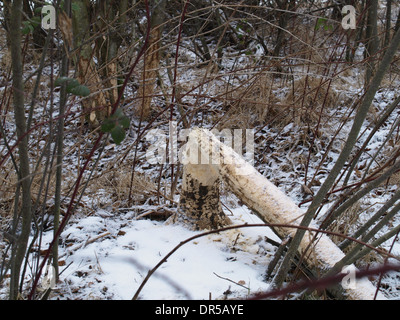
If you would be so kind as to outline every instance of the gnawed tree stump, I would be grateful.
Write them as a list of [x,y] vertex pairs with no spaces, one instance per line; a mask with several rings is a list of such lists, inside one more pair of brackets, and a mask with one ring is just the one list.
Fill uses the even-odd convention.
[[[181,208],[190,219],[197,220],[200,227],[212,223],[208,220],[216,217],[223,224],[225,220],[221,213],[221,207],[219,203],[219,179],[222,178],[229,188],[244,204],[255,212],[262,221],[269,224],[292,225],[299,225],[304,212],[288,197],[232,149],[218,140],[210,131],[203,129],[195,129],[190,132],[187,150],[189,154],[184,162],[185,173],[181,201]],[[304,261],[313,272],[321,275],[332,269],[334,265],[344,257],[344,253],[335,245],[327,235],[321,233],[317,235],[311,231],[307,231],[299,247],[299,254],[304,257]],[[376,289],[368,279],[358,279],[355,287],[344,287],[346,298],[357,300],[369,300],[374,299]],[[282,239],[295,236],[296,228],[283,227],[274,229]],[[310,224],[310,228],[318,229],[316,225]],[[217,227],[220,223],[216,223],[213,227]],[[383,299],[382,294],[377,297]]]
[[180,200],[179,208],[197,229],[218,229],[231,223],[229,218],[223,212],[219,196],[220,190],[220,182],[219,173],[212,165],[198,164],[189,164],[185,166],[184,171],[183,183]]
[[[190,224],[192,228],[199,230],[206,229],[217,229],[225,226],[231,224],[230,220],[225,214],[222,208],[220,200],[220,182],[219,167],[212,164],[211,159],[208,158],[209,151],[206,144],[198,139],[194,136],[190,136],[182,155],[183,159],[180,160],[184,163],[182,189],[179,204],[179,212],[173,217],[173,221],[182,220],[187,224]],[[203,149],[198,146],[203,144]]]

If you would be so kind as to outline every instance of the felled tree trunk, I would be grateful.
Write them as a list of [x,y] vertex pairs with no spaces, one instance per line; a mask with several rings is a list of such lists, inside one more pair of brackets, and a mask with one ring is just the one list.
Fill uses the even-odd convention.
[[[216,215],[220,209],[216,203],[219,196],[217,189],[216,179],[222,178],[230,189],[242,202],[256,213],[262,221],[266,223],[286,225],[299,225],[304,212],[287,196],[233,150],[219,141],[210,131],[202,129],[193,129],[189,136],[191,155],[187,158],[185,167],[186,173],[184,179],[182,206],[189,217],[202,219],[201,225],[205,224],[207,219]],[[299,247],[299,254],[304,255],[305,263],[317,274],[323,274],[332,269],[336,263],[344,257],[344,253],[324,234],[319,234],[315,241],[315,232],[307,231]],[[370,281],[361,279],[357,281],[355,288],[347,288],[345,293],[348,298],[357,300],[362,299],[373,299],[376,290]],[[283,227],[274,229],[282,239],[295,236],[296,228]],[[214,205],[214,212],[206,211],[207,215],[203,216],[199,209],[204,202]],[[200,189],[205,185],[209,186],[205,193]],[[208,158],[210,164],[206,165],[203,159]],[[215,189],[215,195],[210,193]],[[313,228],[318,228],[314,225],[309,226]],[[199,183],[192,183],[193,179]],[[195,153],[195,147],[199,149]],[[214,181],[211,177],[217,177]]]

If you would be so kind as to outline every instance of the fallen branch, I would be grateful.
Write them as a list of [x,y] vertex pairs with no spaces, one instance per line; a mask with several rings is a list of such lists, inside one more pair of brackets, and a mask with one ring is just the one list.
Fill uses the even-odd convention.
[[69,253],[86,247],[88,245],[95,242],[99,239],[107,236],[110,235],[110,232],[106,232],[104,233],[99,235],[94,238],[88,240],[84,242],[70,248],[64,253],[61,255],[59,255],[59,258],[61,258],[65,256]]
[[214,272],[213,273],[214,275],[221,279],[228,281],[232,283],[234,283],[234,284],[246,289],[246,290],[250,290],[251,289],[247,287],[242,284],[237,282],[225,277],[223,277]]

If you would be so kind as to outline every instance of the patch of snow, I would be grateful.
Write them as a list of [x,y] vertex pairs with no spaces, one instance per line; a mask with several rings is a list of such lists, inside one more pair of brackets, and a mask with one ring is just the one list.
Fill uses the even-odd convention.
[[[85,217],[75,221],[63,233],[63,243],[75,243],[70,246],[63,245],[60,254],[64,254],[65,266],[60,268],[61,280],[56,289],[57,298],[84,299],[131,299],[149,270],[154,266],[179,243],[199,233],[199,231],[192,231],[180,225],[166,225],[162,222],[130,219],[132,213],[110,216],[102,218],[97,212],[95,216]],[[224,298],[224,292],[230,292],[230,297],[245,297],[251,293],[268,290],[269,283],[264,280],[264,274],[274,251],[275,247],[264,241],[265,237],[279,241],[276,235],[268,228],[255,227],[229,231],[198,238],[186,244],[176,251],[152,276],[141,292],[140,299],[197,299]],[[236,224],[253,223],[260,223],[259,219],[242,206],[226,212]],[[103,234],[107,234],[93,242],[89,241]],[[100,214],[104,216],[104,209]],[[84,244],[80,248],[77,244]],[[231,280],[241,285],[226,280]],[[77,246],[76,250],[70,250]]]

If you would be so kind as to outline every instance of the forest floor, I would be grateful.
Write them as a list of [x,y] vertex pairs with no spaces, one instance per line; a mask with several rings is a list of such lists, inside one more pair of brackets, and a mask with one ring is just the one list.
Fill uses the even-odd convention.
[[[152,142],[143,138],[137,146],[135,176],[131,181],[131,175],[136,143],[136,131],[140,125],[133,115],[134,105],[127,104],[124,111],[132,118],[130,133],[119,147],[109,140],[99,161],[97,171],[80,202],[76,214],[71,218],[60,238],[60,279],[49,298],[54,299],[131,299],[149,270],[181,242],[202,232],[193,231],[182,225],[167,224],[165,220],[175,211],[179,196],[175,196],[172,203],[167,196],[171,180],[168,170],[162,171],[161,165],[148,163],[145,156]],[[142,290],[139,299],[241,299],[269,289],[270,279],[265,278],[266,270],[277,248],[273,243],[280,241],[269,228],[255,227],[238,229],[197,238],[178,249],[156,272]],[[256,84],[256,93],[241,105],[238,111],[230,115],[220,128],[252,128],[255,133],[254,163],[257,170],[270,180],[305,209],[312,193],[316,191],[337,159],[350,124],[346,124],[337,136],[324,162],[324,150],[349,111],[348,101],[361,94],[360,74],[355,71],[347,76],[341,76],[342,86],[332,89],[334,104],[329,108],[320,136],[314,137],[307,131],[307,125],[299,126],[293,121],[265,125],[260,108],[250,102],[264,97],[269,91],[262,86],[263,77]],[[90,138],[83,142],[81,135],[82,123],[78,119],[67,119],[65,167],[65,190],[70,189],[76,178],[77,169],[83,164],[85,152],[91,148]],[[342,230],[349,221],[364,221],[400,186],[397,180],[370,192],[345,220],[338,222],[338,229],[351,234],[351,230]],[[211,128],[215,122],[215,116],[227,114],[226,103],[212,102],[213,91],[217,92],[228,80],[222,77],[209,83],[207,91],[211,101],[202,101],[208,108],[197,113],[196,125]],[[225,212],[235,224],[262,222],[233,195],[224,189],[222,197]],[[368,135],[369,125],[384,107],[394,100],[399,84],[388,81],[375,98],[373,110],[365,126],[364,138]],[[400,274],[385,275],[380,286],[381,292],[391,299],[400,299]],[[199,78],[201,70],[187,67],[180,71],[179,80],[186,90]],[[370,144],[371,154],[379,147],[399,115],[398,111],[378,133]],[[53,232],[50,227],[32,249],[40,256],[52,241]],[[151,126],[168,132],[168,117],[160,118]],[[290,87],[280,87],[278,82],[275,92],[275,99],[283,100]],[[181,49],[186,65],[196,64],[195,57],[188,51]],[[33,123],[39,123],[46,112],[46,104],[34,111],[38,118]],[[8,134],[12,134],[14,128],[11,110],[6,118]],[[315,176],[315,183],[308,189],[304,189],[305,167],[309,179]],[[371,254],[365,264],[371,266],[383,261],[378,257]],[[127,206],[126,201],[133,180],[134,204]],[[43,144],[46,132],[37,131],[38,145],[38,151]],[[7,282],[0,286],[0,299],[7,298]],[[240,61],[228,57],[224,64],[227,69]],[[400,256],[400,243],[398,238],[391,252]],[[194,95],[187,98],[186,107],[190,108],[191,103],[199,103]],[[10,218],[2,217],[2,227],[9,223]],[[388,251],[393,239],[381,246]],[[79,104],[72,104],[70,109],[79,112]],[[1,249],[7,246],[2,237]],[[391,225],[400,223],[398,216]],[[242,63],[249,58],[243,53]],[[32,280],[27,272],[27,285]],[[35,270],[33,263],[28,269]],[[230,81],[241,81],[239,77]],[[158,102],[166,104],[160,97]],[[181,188],[179,179],[177,189]]]

